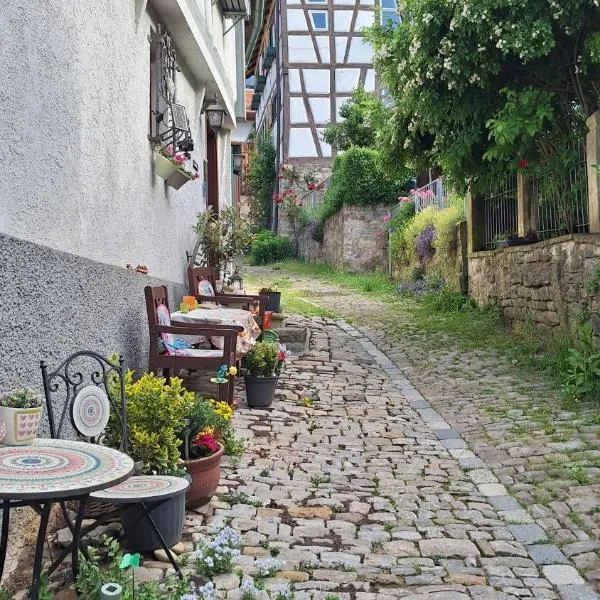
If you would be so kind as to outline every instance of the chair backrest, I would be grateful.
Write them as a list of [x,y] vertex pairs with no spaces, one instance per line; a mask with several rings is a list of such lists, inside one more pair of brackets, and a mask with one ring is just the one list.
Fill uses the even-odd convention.
[[[190,294],[195,296],[199,294],[199,284],[202,281],[208,281],[214,290],[216,291],[216,284],[215,269],[212,267],[190,267],[188,270],[188,278]],[[201,295],[211,295],[209,294],[200,294]]]
[[94,351],[79,351],[66,358],[55,370],[49,371],[45,361],[41,361],[41,367],[45,399],[51,437],[56,438],[66,437],[69,424],[78,437],[94,443],[102,441],[104,431],[112,415],[115,432],[119,437],[121,450],[127,453],[127,429],[124,362],[121,356],[117,361],[104,357]]
[[145,295],[148,321],[150,342],[150,352],[152,356],[158,354],[162,351],[162,346],[159,347],[159,338],[165,342],[169,343],[174,336],[171,334],[159,334],[157,331],[157,325],[170,325],[170,313],[167,288],[163,286],[152,287],[147,285],[144,290]]

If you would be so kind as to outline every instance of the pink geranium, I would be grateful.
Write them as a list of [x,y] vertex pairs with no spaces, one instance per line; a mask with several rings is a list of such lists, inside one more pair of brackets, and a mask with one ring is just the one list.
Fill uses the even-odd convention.
[[388,215],[384,215],[382,219],[383,223],[388,223],[390,220],[390,216]]

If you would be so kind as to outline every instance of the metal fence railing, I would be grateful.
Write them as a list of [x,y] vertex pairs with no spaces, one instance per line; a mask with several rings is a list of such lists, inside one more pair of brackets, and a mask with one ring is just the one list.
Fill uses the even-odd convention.
[[586,233],[589,229],[589,215],[587,177],[587,169],[585,148],[582,143],[578,148],[578,159],[569,170],[569,180],[563,185],[563,189],[556,189],[546,180],[541,177],[534,178],[531,185],[532,202],[537,220],[536,227],[538,239],[542,240],[549,239],[569,233]]
[[425,208],[429,206],[434,206],[439,209],[445,208],[448,198],[447,192],[444,187],[443,176],[440,177],[413,192],[408,197],[415,202],[415,212],[420,212]]
[[509,174],[502,180],[494,185],[483,200],[484,226],[484,247],[489,250],[495,248],[498,240],[507,238],[516,235],[517,231],[517,174]]

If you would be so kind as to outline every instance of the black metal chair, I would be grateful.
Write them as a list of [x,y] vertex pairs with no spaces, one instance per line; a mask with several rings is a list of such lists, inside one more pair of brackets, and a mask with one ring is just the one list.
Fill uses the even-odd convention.
[[[116,416],[120,433],[120,450],[127,454],[127,418],[124,377],[125,373],[123,358],[112,361],[93,351],[79,351],[68,357],[54,370],[49,372],[46,363],[42,360],[41,368],[51,438],[71,437],[75,436],[91,443],[103,443],[105,439],[105,429],[112,415]],[[157,475],[134,475],[118,486],[90,494],[90,500],[98,506],[109,507],[109,510],[93,511],[94,523],[82,529],[83,508],[80,506],[75,523],[71,520],[65,503],[61,504],[63,516],[75,539],[79,539],[102,524],[114,518],[116,510],[124,506],[129,510],[134,504],[142,507],[138,517],[147,519],[155,535],[178,576],[182,577],[181,570],[152,517],[152,511],[175,496],[185,494],[189,484],[186,479]],[[67,547],[54,562],[48,572],[53,572],[71,550]],[[151,480],[155,485],[144,485],[145,480]],[[73,564],[75,577],[77,564]],[[86,555],[85,547],[80,550]]]

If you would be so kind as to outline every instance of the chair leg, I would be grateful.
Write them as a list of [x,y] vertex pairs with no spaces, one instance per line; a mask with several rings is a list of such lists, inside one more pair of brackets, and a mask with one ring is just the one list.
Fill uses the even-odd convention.
[[141,504],[143,508],[146,516],[150,523],[152,528],[168,558],[175,571],[180,579],[183,579],[183,575],[180,568],[175,559],[171,550],[166,543],[163,537],[155,523],[145,502]]
[[[74,527],[72,549],[72,566],[73,578],[75,582],[77,581],[79,561],[79,552],[81,545],[81,529],[87,503],[89,496],[85,495],[80,500]],[[85,549],[81,548],[81,550],[85,557],[89,560],[89,557]]]
[[36,545],[34,561],[32,582],[29,596],[30,600],[38,600],[42,566],[43,550],[52,503],[53,502],[49,501],[42,505],[40,522]]
[[3,501],[2,512],[2,525],[0,537],[0,581],[3,575],[7,550],[8,541],[10,510],[10,501],[6,499]]

